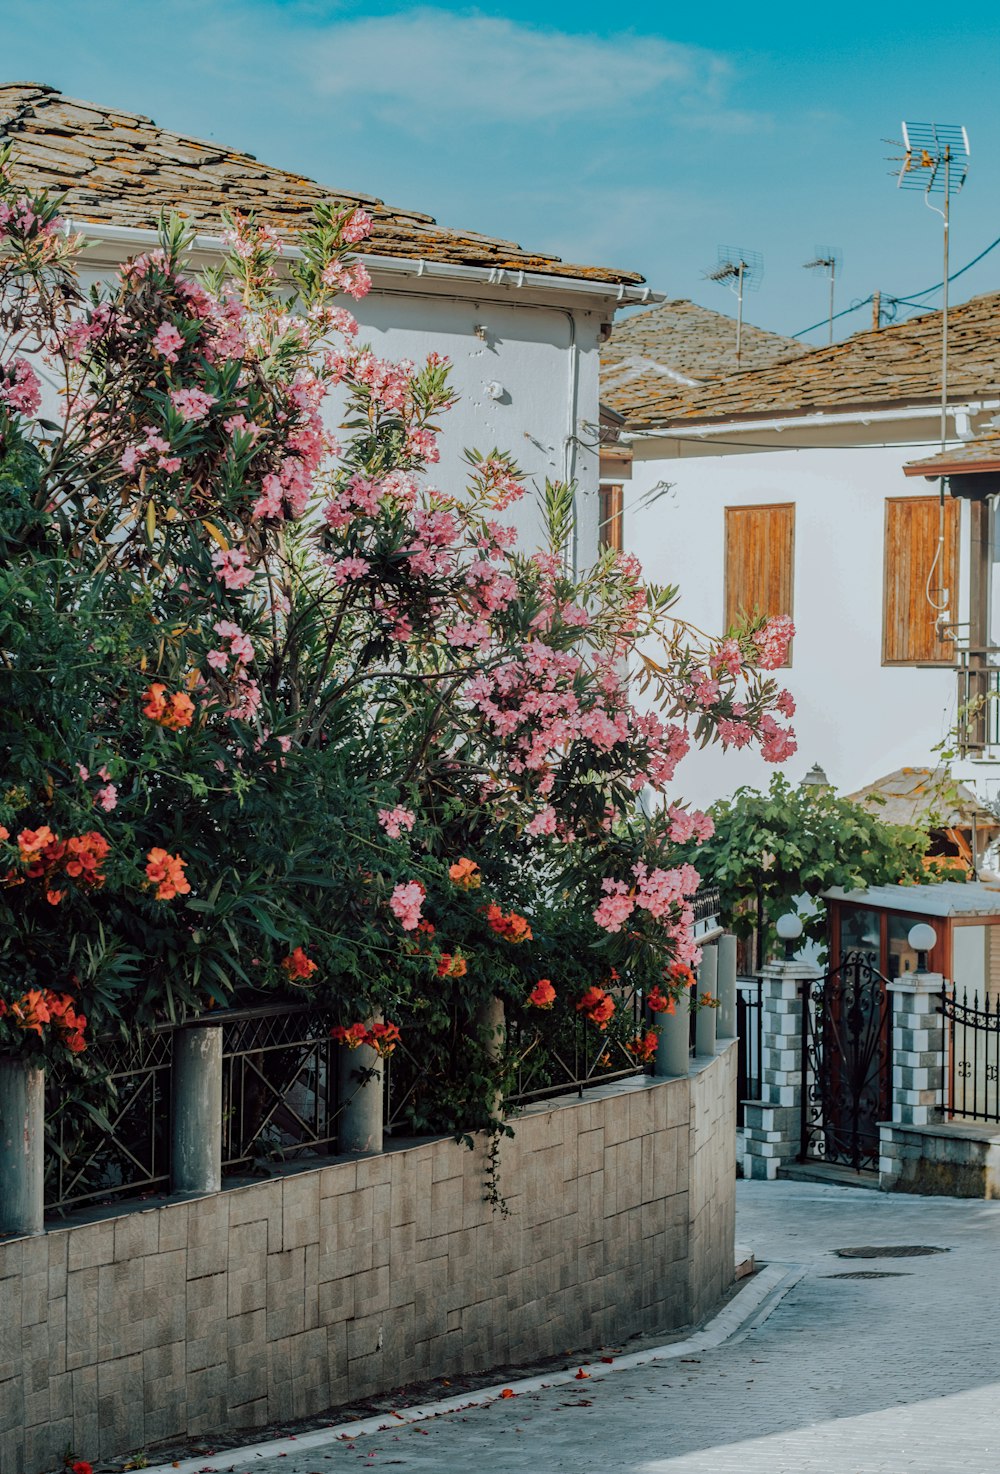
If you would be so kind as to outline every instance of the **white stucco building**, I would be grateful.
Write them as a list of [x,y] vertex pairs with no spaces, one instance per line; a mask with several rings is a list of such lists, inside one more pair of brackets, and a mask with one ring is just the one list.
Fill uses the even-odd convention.
[[[634,463],[624,498],[624,539],[653,581],[680,584],[679,615],[711,633],[721,633],[742,609],[792,614],[797,630],[788,670],[777,673],[796,698],[799,752],[787,767],[793,781],[818,761],[841,792],[856,789],[894,768],[936,764],[935,748],[956,726],[963,650],[1000,644],[991,576],[1000,556],[994,531],[995,477],[951,477],[942,509],[935,467],[903,469],[940,448],[940,315],[934,314],[766,366],[687,387],[650,372],[605,390],[611,403],[626,415]],[[947,437],[952,448],[988,431],[1000,412],[999,294],[952,308]],[[686,798],[705,804],[743,784],[765,787],[773,770],[756,754],[711,748],[690,754],[681,772]],[[1000,797],[1000,768],[991,742],[980,743],[975,758],[960,768],[986,800]]]
[[[547,477],[578,482],[577,559],[584,564],[596,553],[598,521],[598,358],[615,310],[623,304],[658,300],[634,273],[566,264],[553,256],[528,252],[512,242],[441,227],[428,215],[394,208],[354,190],[328,188],[224,146],[164,131],[149,119],[98,104],[70,99],[43,85],[0,84],[0,136],[12,143],[15,177],[29,189],[46,189],[65,196],[64,212],[88,237],[87,265],[98,276],[150,244],[161,211],[182,213],[200,235],[194,266],[216,256],[224,206],[253,212],[291,240],[316,203],[333,198],[364,206],[374,218],[374,231],[360,253],[373,279],[372,292],[352,308],[360,324],[359,342],[368,342],[379,356],[420,360],[433,350],[452,359],[459,403],[445,420],[438,480],[447,486],[462,477],[461,456],[466,447],[508,450],[539,487]],[[535,542],[540,528],[537,505],[526,498],[515,513],[525,541]],[[340,161],[337,168],[361,172],[361,160]]]

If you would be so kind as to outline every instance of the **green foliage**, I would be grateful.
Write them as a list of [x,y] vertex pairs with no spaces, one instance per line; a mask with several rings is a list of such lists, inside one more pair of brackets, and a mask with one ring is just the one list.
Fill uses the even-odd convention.
[[[885,823],[868,809],[853,803],[825,787],[794,787],[782,774],[775,774],[766,793],[743,787],[730,799],[718,801],[709,811],[715,826],[714,836],[702,844],[687,846],[688,858],[699,867],[705,881],[720,886],[722,908],[737,936],[759,935],[762,961],[771,955],[776,942],[774,922],[807,895],[815,903],[824,891],[833,887],[852,889],[887,883],[924,883],[947,877],[925,868],[923,861],[930,840],[926,830]],[[825,938],[825,910],[821,904],[800,911],[806,937],[822,942]]]

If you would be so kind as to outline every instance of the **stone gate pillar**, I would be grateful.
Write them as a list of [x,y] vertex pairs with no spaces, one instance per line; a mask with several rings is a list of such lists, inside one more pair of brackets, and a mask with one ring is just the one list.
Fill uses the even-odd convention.
[[774,1180],[783,1164],[796,1160],[800,1148],[803,1071],[801,984],[816,980],[822,973],[814,964],[798,961],[769,962],[761,970],[761,1099],[744,1103],[744,1177]]

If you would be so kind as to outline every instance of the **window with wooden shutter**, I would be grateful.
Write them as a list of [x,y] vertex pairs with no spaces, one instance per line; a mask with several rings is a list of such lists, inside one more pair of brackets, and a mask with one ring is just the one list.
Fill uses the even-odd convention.
[[[790,503],[727,508],[725,514],[725,627],[729,629],[749,616],[793,615],[795,505]],[[786,665],[792,665],[790,649]]]
[[958,606],[959,503],[947,497],[944,506],[944,541],[939,558],[940,512],[939,497],[886,498],[883,638],[883,664],[955,664],[955,643],[939,638],[936,622],[945,605],[952,619]]
[[599,545],[603,548],[609,547],[620,552],[623,547],[623,486],[619,484],[602,484],[600,488],[599,503]]

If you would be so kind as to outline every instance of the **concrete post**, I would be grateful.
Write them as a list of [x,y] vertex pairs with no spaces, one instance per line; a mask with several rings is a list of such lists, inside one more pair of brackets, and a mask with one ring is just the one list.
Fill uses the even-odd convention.
[[761,1100],[744,1103],[744,1177],[775,1179],[782,1164],[795,1160],[800,1150],[803,1072],[801,984],[821,977],[821,971],[809,962],[770,962],[761,969],[762,1048],[761,1061]]
[[0,1059],[0,1234],[36,1235],[43,1233],[44,1203],[44,1070],[22,1059],[6,1056]]
[[[384,1117],[383,1061],[376,1050],[364,1043],[352,1049],[343,1043],[338,1050],[338,1093],[340,1110],[339,1119],[338,1146],[341,1153],[370,1153],[383,1151]],[[380,1020],[370,1019],[369,1024]]]
[[[485,1049],[491,1065],[499,1064],[503,1056],[506,1036],[505,1021],[505,1008],[503,1000],[494,996],[481,1005],[475,1014],[475,1025],[477,1034]],[[502,1104],[503,1100],[502,1092],[499,1088],[495,1093],[490,1108],[490,1115],[496,1120],[502,1120],[503,1116]]]
[[699,1056],[715,1056],[717,1011],[714,1006],[700,1006],[701,996],[706,994],[713,999],[717,999],[718,975],[718,950],[715,944],[703,946],[701,961],[699,965],[695,993],[698,1003],[695,1021],[695,1053]]
[[717,1034],[720,1039],[737,1038],[737,938],[732,934],[723,934],[717,942],[718,968],[717,995],[720,1000],[717,1022]]
[[173,1191],[188,1193],[218,1192],[221,1188],[223,1036],[222,1024],[198,1024],[179,1029],[174,1038],[172,1142],[171,1178]]
[[913,1136],[906,1128],[931,1126],[942,1120],[944,1099],[945,1023],[938,1007],[945,982],[941,973],[918,972],[903,975],[887,985],[892,1007],[892,1121],[880,1124],[880,1187],[893,1191],[909,1173],[910,1158],[922,1156],[926,1146],[919,1135]]
[[673,1013],[660,1013],[655,1017],[659,1033],[654,1064],[654,1074],[658,1077],[688,1076],[690,1068],[690,1005],[687,997],[683,995],[678,1001]]

